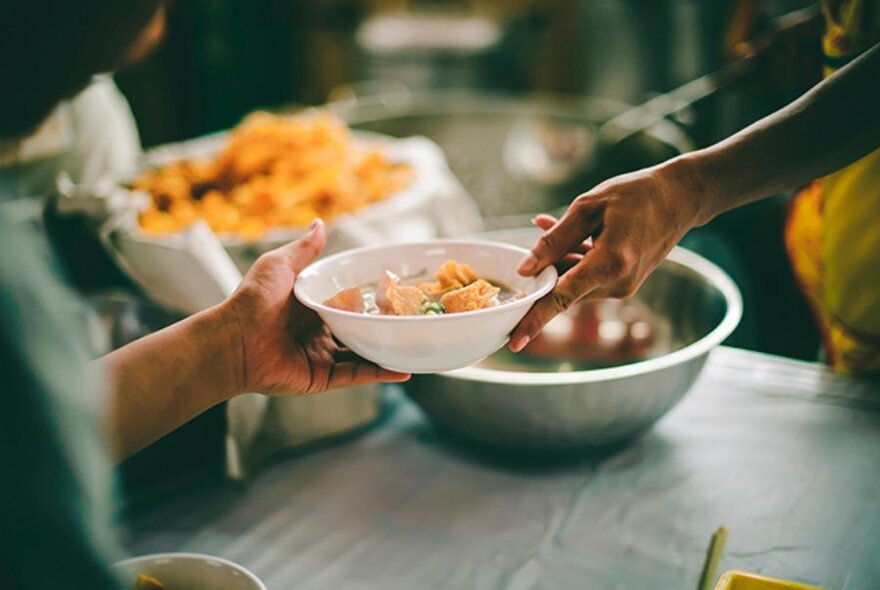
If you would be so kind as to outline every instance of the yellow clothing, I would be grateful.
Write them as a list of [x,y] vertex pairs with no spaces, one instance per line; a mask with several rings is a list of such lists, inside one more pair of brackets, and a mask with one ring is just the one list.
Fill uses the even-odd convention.
[[[820,322],[830,363],[837,369],[856,372],[880,372],[880,149],[805,189],[794,200],[786,230],[786,242],[795,272]],[[826,26],[823,42],[826,76],[833,73],[880,39],[880,0],[826,0],[823,4]]]

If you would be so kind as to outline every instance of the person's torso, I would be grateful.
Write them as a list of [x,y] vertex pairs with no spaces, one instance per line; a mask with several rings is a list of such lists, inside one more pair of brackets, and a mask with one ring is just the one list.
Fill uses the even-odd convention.
[[[854,332],[880,337],[880,150],[876,150],[852,164],[824,178],[824,231],[821,256],[823,265],[822,296],[826,310]],[[880,40],[880,0],[825,0],[823,4],[826,26],[822,44],[824,56],[824,74],[828,77]]]

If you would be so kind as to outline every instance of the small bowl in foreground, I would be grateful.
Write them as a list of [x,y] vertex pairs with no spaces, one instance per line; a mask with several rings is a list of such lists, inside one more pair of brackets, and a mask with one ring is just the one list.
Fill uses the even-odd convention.
[[123,588],[134,588],[139,574],[149,575],[162,583],[170,590],[267,590],[265,585],[251,572],[243,567],[230,561],[217,557],[193,553],[159,553],[130,558],[116,563],[112,566],[112,570],[121,581]]
[[[557,277],[555,268],[547,268],[536,277],[521,277],[515,269],[528,251],[523,247],[480,240],[436,240],[432,241],[349,250],[318,261],[298,275],[294,291],[298,300],[318,313],[337,339],[360,356],[385,368],[406,373],[435,373],[463,368],[484,359],[505,345],[512,330],[536,301],[552,290]],[[403,277],[418,275],[424,271],[430,275],[449,258],[470,265],[481,278],[497,282],[524,293],[523,297],[481,310],[435,316],[393,316],[360,314],[327,307],[322,303],[341,290],[376,282],[384,271],[389,270]]]

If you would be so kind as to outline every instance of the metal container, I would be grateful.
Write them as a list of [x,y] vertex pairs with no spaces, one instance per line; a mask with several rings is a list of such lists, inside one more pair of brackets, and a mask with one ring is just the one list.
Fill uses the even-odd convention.
[[[692,252],[677,247],[645,283],[635,298],[626,302],[589,302],[576,305],[553,326],[549,324],[541,338],[552,341],[530,354],[526,351],[515,356],[504,350],[472,367],[448,373],[414,377],[405,390],[437,425],[466,439],[491,446],[540,451],[556,451],[617,443],[641,433],[667,412],[686,394],[702,369],[710,351],[732,333],[742,314],[741,295],[732,280],[719,268]],[[538,235],[534,230],[496,233],[493,238],[529,246]]]
[[[694,147],[680,126],[665,119],[602,152],[602,162],[596,167],[597,162],[583,158],[584,174],[574,175],[570,183],[563,185],[537,183],[522,174],[519,166],[511,165],[511,149],[519,145],[522,128],[539,128],[549,142],[568,143],[574,136],[585,150],[593,149],[590,141],[602,123],[626,111],[630,105],[611,100],[547,94],[536,95],[526,98],[461,91],[414,93],[399,85],[382,85],[377,82],[367,86],[364,93],[356,85],[345,89],[347,98],[330,103],[330,108],[354,128],[399,137],[423,135],[435,141],[444,150],[452,170],[474,198],[484,217],[495,219],[544,211],[568,204],[577,195],[600,181],[617,174],[656,164]],[[496,227],[521,227],[521,221],[511,225],[498,221]]]
[[485,16],[446,10],[383,12],[371,16],[361,23],[354,34],[352,52],[360,79],[366,80],[377,79],[400,80],[411,88],[429,89],[470,87],[476,88],[489,86],[494,78],[492,68],[493,62],[497,62],[501,51],[504,32],[500,22]]

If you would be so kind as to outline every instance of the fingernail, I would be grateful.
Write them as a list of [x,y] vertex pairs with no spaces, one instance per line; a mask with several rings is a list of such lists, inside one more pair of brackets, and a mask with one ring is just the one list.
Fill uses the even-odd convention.
[[311,234],[314,233],[321,224],[321,219],[319,218],[315,218],[308,227],[307,234]]
[[511,348],[512,352],[517,353],[524,349],[530,341],[530,337],[528,335],[524,335],[519,337],[512,343]]
[[521,262],[518,268],[518,272],[522,274],[527,274],[531,273],[536,269],[537,265],[537,259],[533,253],[529,253],[527,257]]
[[401,383],[409,381],[411,377],[411,375],[407,373],[400,373],[393,371],[383,370],[380,376],[380,380],[382,380],[386,382]]

